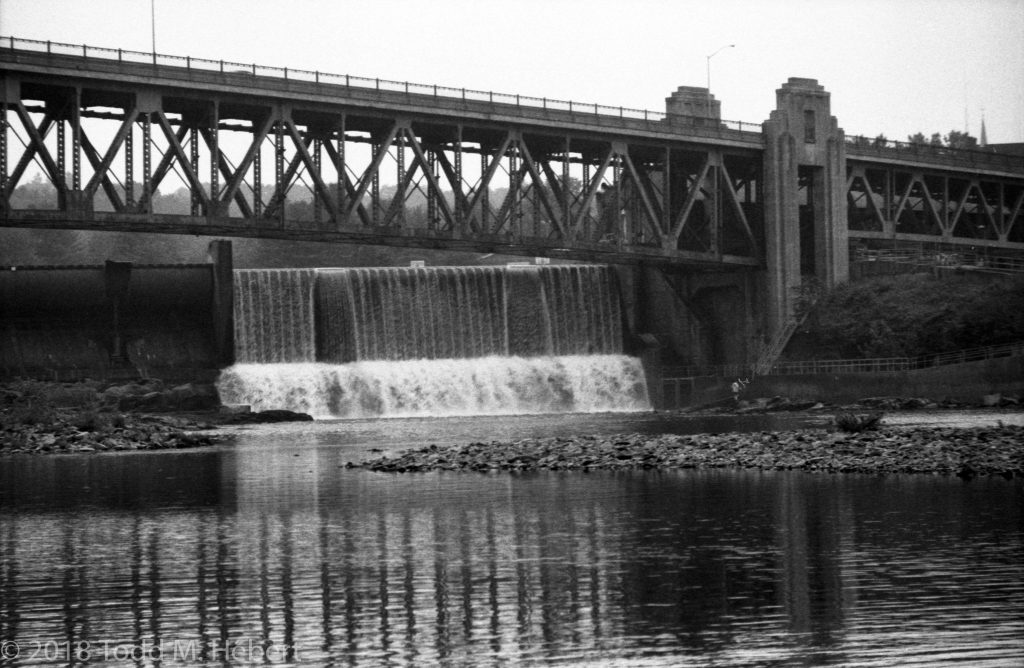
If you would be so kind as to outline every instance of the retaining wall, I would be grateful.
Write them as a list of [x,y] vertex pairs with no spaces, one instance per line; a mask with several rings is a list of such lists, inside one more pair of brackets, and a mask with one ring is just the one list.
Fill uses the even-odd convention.
[[0,378],[31,378],[53,380],[105,379],[122,376],[188,380],[205,378],[217,364],[213,324],[213,291],[211,266],[123,266],[91,266],[32,268],[0,271]]
[[850,403],[866,397],[884,396],[917,397],[938,401],[949,399],[966,402],[980,402],[983,395],[996,393],[1011,394],[1024,393],[1024,357],[1006,357],[902,372],[766,376],[754,378],[743,394],[747,397],[783,396],[796,400],[818,400],[834,403]]

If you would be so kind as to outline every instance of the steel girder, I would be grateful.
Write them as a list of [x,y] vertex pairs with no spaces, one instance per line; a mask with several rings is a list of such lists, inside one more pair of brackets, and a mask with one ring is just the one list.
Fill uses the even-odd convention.
[[1024,180],[974,173],[939,171],[850,161],[847,172],[847,199],[850,236],[865,239],[899,239],[973,245],[1011,246],[1024,243]]
[[[762,264],[760,156],[758,151],[484,122],[465,122],[333,105],[306,107],[286,102],[147,89],[66,87],[23,81],[18,99],[4,99],[0,115],[0,203],[4,225],[271,237],[418,246],[485,249],[510,253],[658,263]],[[25,189],[38,174],[54,195],[48,206],[26,205]],[[267,161],[273,164],[273,182],[267,183]]]

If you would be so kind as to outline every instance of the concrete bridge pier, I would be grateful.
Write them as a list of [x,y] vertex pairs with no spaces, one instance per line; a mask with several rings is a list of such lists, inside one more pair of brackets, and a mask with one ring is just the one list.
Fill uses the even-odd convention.
[[816,283],[823,287],[830,287],[849,279],[848,230],[846,219],[846,163],[844,134],[830,110],[830,94],[813,79],[791,78],[777,92],[777,107],[763,125],[765,144],[764,162],[765,284],[765,324],[770,336],[782,330],[793,317],[800,289]]
[[[636,306],[641,331],[652,333],[664,348],[663,359],[670,364],[697,365],[752,365],[772,340],[784,335],[796,316],[802,291],[816,287],[830,287],[849,279],[845,137],[831,113],[829,93],[813,79],[791,78],[777,92],[777,108],[763,124],[765,150],[763,157],[764,267],[732,270],[670,270],[647,267],[638,270]],[[706,100],[706,89],[679,89],[675,96]]]

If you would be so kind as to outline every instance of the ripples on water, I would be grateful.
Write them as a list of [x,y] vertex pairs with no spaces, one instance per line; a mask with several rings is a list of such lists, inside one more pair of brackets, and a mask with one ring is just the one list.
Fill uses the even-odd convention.
[[[441,474],[390,475],[344,469],[344,464],[376,437],[367,423],[353,448],[331,443],[340,425],[312,435],[307,425],[253,431],[237,446],[208,451],[6,459],[0,465],[0,639],[20,642],[23,662],[38,642],[124,646],[162,642],[168,655],[161,665],[220,662],[225,644],[271,648],[273,661],[323,665],[446,665],[571,664],[676,666],[733,665],[1019,665],[1024,658],[1024,492],[1019,481],[901,476],[879,477],[733,471],[503,475]],[[387,427],[397,441],[411,424]],[[189,661],[173,656],[175,641]]]

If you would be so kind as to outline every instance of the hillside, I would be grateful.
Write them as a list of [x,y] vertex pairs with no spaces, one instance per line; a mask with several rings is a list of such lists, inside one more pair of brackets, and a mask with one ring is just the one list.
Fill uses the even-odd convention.
[[1024,340],[1024,279],[985,280],[969,277],[936,277],[916,274],[877,278],[839,286],[822,296],[787,350],[786,357],[793,359],[839,359],[914,356]]

